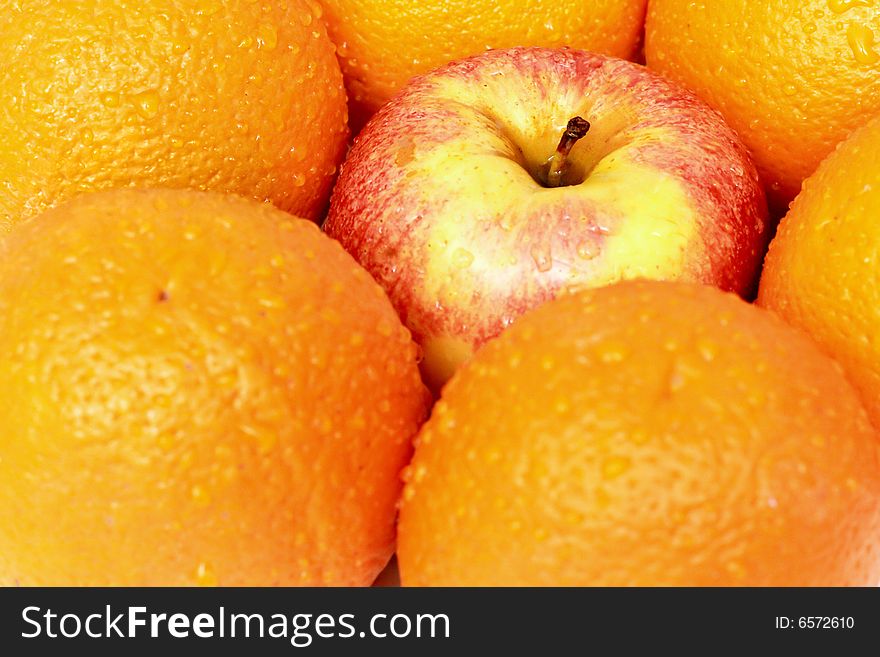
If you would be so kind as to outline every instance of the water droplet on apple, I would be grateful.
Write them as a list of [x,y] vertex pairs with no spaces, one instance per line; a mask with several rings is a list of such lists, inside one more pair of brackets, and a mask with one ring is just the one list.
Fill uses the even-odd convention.
[[454,266],[460,269],[464,269],[470,267],[474,260],[474,255],[469,251],[463,248],[459,248],[454,251],[452,259]]
[[551,254],[548,248],[537,244],[531,247],[530,254],[539,272],[546,272],[550,270],[553,264]]
[[415,156],[415,145],[411,140],[407,140],[398,150],[395,156],[395,163],[402,168],[412,162]]
[[577,255],[581,258],[585,260],[592,260],[598,255],[597,251],[595,247],[591,242],[585,242],[578,245],[577,250]]
[[514,226],[513,218],[509,215],[505,214],[500,217],[499,224],[503,231],[509,232]]

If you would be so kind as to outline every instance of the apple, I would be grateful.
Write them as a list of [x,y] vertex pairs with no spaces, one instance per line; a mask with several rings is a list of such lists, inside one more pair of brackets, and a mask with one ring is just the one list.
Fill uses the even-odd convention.
[[755,168],[744,146],[719,115],[691,93],[640,65],[610,57],[569,49],[518,48],[492,51],[452,63],[416,79],[374,116],[355,140],[335,187],[325,228],[379,281],[424,352],[423,375],[435,392],[480,345],[499,333],[523,313],[565,291],[639,277],[699,282],[746,295],[752,294],[770,229],[766,202]]

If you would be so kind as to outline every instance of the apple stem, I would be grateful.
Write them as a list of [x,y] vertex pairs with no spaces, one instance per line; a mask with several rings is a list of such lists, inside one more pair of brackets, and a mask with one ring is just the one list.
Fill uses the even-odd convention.
[[565,184],[563,180],[567,167],[567,159],[574,145],[587,134],[591,126],[588,121],[579,116],[575,116],[569,120],[555,152],[548,161],[547,186],[555,188]]

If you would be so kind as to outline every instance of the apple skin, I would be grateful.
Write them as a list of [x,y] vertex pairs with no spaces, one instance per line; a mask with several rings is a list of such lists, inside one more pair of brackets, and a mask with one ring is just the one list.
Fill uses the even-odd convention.
[[[354,143],[335,187],[325,228],[379,281],[425,353],[422,368],[426,382],[435,392],[474,351],[525,312],[567,290],[605,285],[622,279],[645,278],[698,282],[746,295],[752,294],[770,230],[765,197],[747,150],[719,115],[691,93],[638,64],[571,49],[516,48],[489,52],[453,63],[415,79],[371,119]],[[541,168],[553,154],[568,121],[576,115],[589,120],[593,127],[570,151],[569,185],[549,189],[538,182]]]

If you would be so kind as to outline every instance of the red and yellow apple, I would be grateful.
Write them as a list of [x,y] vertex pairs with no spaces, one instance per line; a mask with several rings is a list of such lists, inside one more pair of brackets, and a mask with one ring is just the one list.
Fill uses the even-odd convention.
[[766,204],[754,166],[741,142],[716,112],[690,93],[639,65],[617,59],[570,49],[517,48],[490,52],[453,63],[415,80],[374,116],[355,141],[335,188],[325,229],[379,280],[424,351],[423,374],[435,391],[479,345],[498,334],[525,311],[565,291],[639,277],[699,282],[746,294],[752,293],[769,230]]

